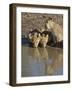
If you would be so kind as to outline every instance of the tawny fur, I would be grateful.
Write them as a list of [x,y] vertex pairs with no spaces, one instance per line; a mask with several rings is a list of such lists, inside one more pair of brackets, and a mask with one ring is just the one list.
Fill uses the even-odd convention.
[[41,45],[44,47],[46,47],[48,40],[49,36],[48,38],[48,35],[44,36],[46,35],[42,35],[40,41]]
[[49,20],[46,24],[46,25],[48,29],[53,31],[55,34],[57,38],[57,40],[58,42],[63,40],[63,29],[60,25],[56,23],[52,20]]
[[34,33],[34,35],[29,34],[29,38],[31,42],[32,42],[34,47],[38,47],[38,45],[40,41],[40,34]]

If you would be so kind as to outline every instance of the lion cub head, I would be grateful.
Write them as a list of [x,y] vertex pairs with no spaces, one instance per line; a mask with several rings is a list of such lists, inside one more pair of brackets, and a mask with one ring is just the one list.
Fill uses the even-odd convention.
[[42,46],[42,47],[46,47],[48,40],[49,36],[44,34],[42,34],[40,42]]
[[40,34],[39,34],[35,32],[32,36],[32,34],[29,34],[29,38],[31,42],[33,45],[33,47],[38,47],[38,45],[40,41]]
[[53,20],[52,19],[51,17],[48,21],[47,19],[46,26],[46,28],[50,30],[51,29],[53,29],[55,24]]

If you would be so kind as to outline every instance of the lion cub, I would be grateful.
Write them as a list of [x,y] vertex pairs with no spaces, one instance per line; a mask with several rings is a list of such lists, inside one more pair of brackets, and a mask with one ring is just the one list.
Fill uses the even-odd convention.
[[29,34],[29,38],[31,42],[33,45],[33,47],[38,47],[40,40],[41,37],[40,34],[39,34],[35,32],[33,35]]
[[40,42],[42,46],[42,47],[46,47],[48,40],[49,36],[44,34],[42,34],[40,41]]
[[54,35],[55,34],[57,38],[57,42],[59,42],[63,40],[63,29],[59,24],[55,22],[51,19],[47,21],[46,24],[47,29],[52,31],[53,33],[54,31]]

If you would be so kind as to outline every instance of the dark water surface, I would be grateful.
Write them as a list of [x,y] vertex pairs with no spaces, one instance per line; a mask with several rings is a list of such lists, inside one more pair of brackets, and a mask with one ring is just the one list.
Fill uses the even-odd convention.
[[34,48],[23,45],[22,46],[22,60],[21,65],[22,63],[21,67],[22,65],[21,69],[22,71],[21,72],[21,76],[24,77],[39,76],[46,76],[49,75],[47,76],[52,75],[62,75],[63,73],[63,50],[62,49],[58,49],[49,47],[43,48],[37,47],[39,48]]

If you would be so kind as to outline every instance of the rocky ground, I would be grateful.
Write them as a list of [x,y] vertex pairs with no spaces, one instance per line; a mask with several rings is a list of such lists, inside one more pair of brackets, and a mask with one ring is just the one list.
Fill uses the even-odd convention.
[[22,36],[27,36],[28,32],[31,30],[38,29],[38,30],[42,28],[45,28],[45,24],[48,18],[50,17],[54,20],[53,21],[57,23],[63,27],[63,15],[59,14],[47,14],[33,13],[26,13],[22,12],[21,15],[21,23],[22,27],[21,25],[22,31]]

